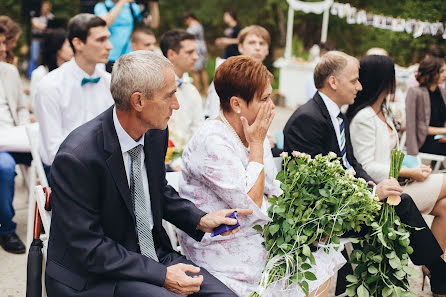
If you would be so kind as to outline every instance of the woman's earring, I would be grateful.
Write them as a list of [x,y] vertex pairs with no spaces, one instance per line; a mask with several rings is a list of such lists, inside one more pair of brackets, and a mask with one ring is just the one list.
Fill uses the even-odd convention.
[[240,114],[241,111],[239,110],[237,110],[237,114]]

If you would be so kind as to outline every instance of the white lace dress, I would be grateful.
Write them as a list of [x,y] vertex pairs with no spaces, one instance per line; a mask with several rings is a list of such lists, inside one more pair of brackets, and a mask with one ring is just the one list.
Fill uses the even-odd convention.
[[[196,206],[204,211],[209,212],[230,208],[248,208],[254,211],[252,215],[240,218],[241,231],[229,236],[218,236],[211,238],[209,233],[205,234],[201,242],[197,242],[178,229],[178,237],[186,257],[207,270],[240,296],[247,296],[256,289],[265,263],[267,254],[265,248],[261,244],[264,238],[251,227],[264,224],[270,220],[267,215],[267,197],[281,194],[280,185],[275,178],[277,170],[274,164],[268,139],[264,140],[264,165],[254,162],[249,162],[249,153],[240,141],[224,123],[218,120],[207,120],[197,131],[185,148],[182,158],[183,162],[182,176],[179,187],[181,196],[194,202]],[[333,275],[346,262],[341,254],[336,252],[323,259],[316,258],[318,266],[314,269],[319,280],[309,286],[314,289]],[[263,204],[260,209],[247,194],[255,183],[263,167],[265,174],[265,187]],[[296,289],[292,296],[305,296],[300,289]]]

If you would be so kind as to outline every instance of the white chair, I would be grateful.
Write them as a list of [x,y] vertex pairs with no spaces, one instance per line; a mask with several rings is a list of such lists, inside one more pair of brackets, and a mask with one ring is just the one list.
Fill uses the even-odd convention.
[[28,248],[32,241],[33,228],[33,224],[35,209],[35,201],[36,203],[34,192],[34,187],[39,184],[43,187],[47,187],[49,186],[39,153],[39,131],[36,125],[29,124],[25,127],[29,141],[31,153],[33,159],[30,167],[28,170],[28,191],[29,195],[28,204],[27,244]]
[[[179,244],[176,232],[176,227],[172,224],[164,220],[163,220],[162,224],[165,229],[167,234],[168,234],[172,247],[176,252],[182,253],[180,244]],[[166,179],[169,185],[172,186],[177,192],[179,189],[179,181],[181,172],[167,172],[166,175]]]

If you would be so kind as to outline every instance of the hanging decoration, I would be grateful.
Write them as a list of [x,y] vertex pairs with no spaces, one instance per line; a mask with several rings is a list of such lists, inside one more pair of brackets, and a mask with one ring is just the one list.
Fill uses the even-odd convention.
[[[359,10],[348,3],[344,3],[332,2],[330,9],[330,13],[341,18],[346,18],[346,22],[349,24],[362,24],[375,27],[377,28],[391,30],[397,32],[405,32],[412,35],[415,39],[423,35],[442,35],[443,39],[446,39],[446,29],[444,23],[439,21],[432,23],[425,21],[410,19],[404,20],[406,19],[397,18],[369,13],[364,10]],[[294,1],[289,1],[290,4]],[[323,5],[318,4],[319,7]],[[306,4],[310,4],[307,1]]]

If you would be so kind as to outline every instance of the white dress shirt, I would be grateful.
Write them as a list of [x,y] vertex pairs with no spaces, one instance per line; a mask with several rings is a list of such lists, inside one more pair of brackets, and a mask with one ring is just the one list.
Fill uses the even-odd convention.
[[[169,128],[170,137],[176,147],[182,149],[191,138],[200,125],[204,122],[204,117],[202,103],[202,99],[197,89],[189,82],[185,81],[181,85],[177,87],[176,96],[180,106],[179,110],[174,110],[170,120],[168,124]],[[178,82],[178,78],[175,74],[175,78]]]
[[0,81],[0,128],[10,128],[15,126],[14,121],[12,117],[8,103],[5,92],[3,88],[3,85]]
[[[144,135],[137,141],[130,137],[126,131],[122,127],[118,119],[115,108],[113,108],[113,120],[115,129],[117,133],[118,139],[120,146],[124,163],[128,184],[130,189],[131,155],[127,152],[132,149],[138,145],[142,145],[144,147]],[[145,159],[144,148],[141,151],[141,162],[142,170],[141,168],[143,187],[146,204],[146,208],[148,212],[150,221],[150,228],[153,229],[153,218],[151,208],[149,187],[146,167],[145,163]]]
[[219,116],[220,110],[220,100],[215,88],[214,82],[212,81],[208,89],[208,93],[205,105],[204,113],[208,118],[213,119]]
[[318,90],[318,92],[322,99],[329,113],[333,126],[334,127],[339,147],[341,151],[341,142],[340,127],[339,122],[337,117],[340,113],[340,109],[337,104],[333,101],[326,95]]
[[[110,74],[103,70],[101,65],[96,65],[95,71],[91,76],[86,73],[78,66],[74,58],[51,72],[42,79],[36,93],[34,100],[34,110],[40,125],[40,150],[42,161],[46,164],[51,165],[58,150],[60,145],[70,132],[103,112],[114,103],[113,99],[110,92]],[[88,83],[82,86],[81,85],[82,78],[94,78],[101,77],[98,83]]]

